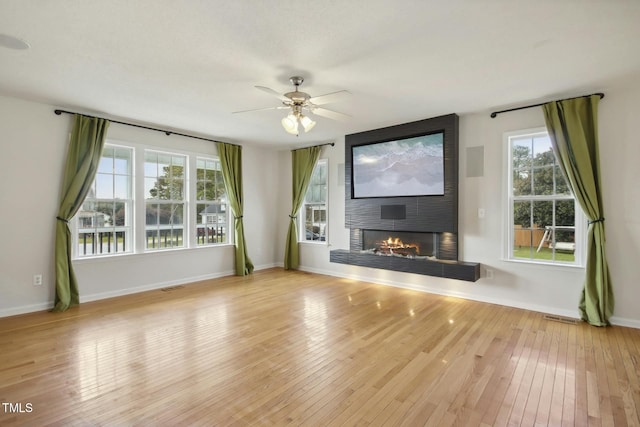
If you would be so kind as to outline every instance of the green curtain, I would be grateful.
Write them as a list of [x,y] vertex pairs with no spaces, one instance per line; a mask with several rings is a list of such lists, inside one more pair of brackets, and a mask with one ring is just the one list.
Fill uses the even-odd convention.
[[65,168],[59,208],[57,215],[55,249],[55,264],[56,284],[55,305],[53,311],[64,311],[71,307],[79,304],[79,296],[77,280],[71,262],[71,234],[68,225],[69,220],[74,216],[81,206],[90,189],[96,174],[109,124],[109,120],[83,116],[76,114],[70,139]]
[[242,161],[242,147],[237,145],[229,144],[220,142],[216,143],[219,157],[221,162],[222,171],[226,190],[229,201],[235,220],[235,265],[236,275],[242,276],[247,275],[253,272],[254,266],[247,253],[243,222],[243,208]]
[[555,153],[563,172],[567,178],[572,191],[589,220],[587,244],[586,276],[579,307],[583,319],[592,325],[601,326],[608,325],[614,308],[614,298],[605,251],[605,231],[602,198],[601,176],[599,160],[597,114],[599,95],[546,103],[543,107],[546,123]]
[[299,265],[299,258],[297,228],[297,214],[300,209],[305,197],[312,173],[320,154],[321,149],[320,145],[302,149],[292,150],[292,209],[289,216],[290,220],[287,236],[284,260],[284,269],[296,269]]

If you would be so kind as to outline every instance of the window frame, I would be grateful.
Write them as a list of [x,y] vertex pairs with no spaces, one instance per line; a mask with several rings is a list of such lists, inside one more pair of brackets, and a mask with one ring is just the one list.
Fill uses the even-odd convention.
[[[513,196],[513,173],[512,140],[549,134],[545,126],[536,128],[526,129],[507,132],[503,134],[504,173],[503,200],[506,205],[503,210],[504,214],[504,225],[503,229],[504,237],[502,260],[511,262],[561,267],[583,268],[585,264],[587,219],[574,195],[548,195]],[[529,200],[533,202],[551,201],[574,200],[574,235],[575,245],[573,262],[530,258],[520,258],[513,256],[515,243],[514,220],[514,201],[523,201]]]
[[[189,214],[190,210],[189,183],[189,176],[191,169],[189,164],[190,157],[186,154],[167,150],[152,148],[144,148],[142,152],[143,164],[141,178],[146,188],[146,179],[156,178],[156,184],[160,178],[159,171],[156,177],[148,176],[146,171],[147,153],[154,153],[157,157],[164,156],[168,156],[171,160],[170,167],[174,166],[173,161],[174,157],[182,158],[184,162],[182,177],[182,199],[178,199],[170,198],[166,199],[160,198],[148,198],[146,189],[142,193],[144,206],[142,210],[145,216],[144,227],[144,245],[142,248],[144,252],[152,252],[188,248],[189,246],[189,233],[190,227]],[[160,234],[163,225],[158,217],[158,223],[150,226],[146,221],[148,211],[147,208],[150,204],[159,206],[164,205],[171,206],[178,205],[182,205],[182,244],[173,246],[173,237],[171,237],[171,246],[160,246],[161,237]],[[158,232],[158,247],[149,247],[149,235],[150,227],[154,227],[153,230]],[[179,227],[173,227],[171,222],[165,230],[173,230]],[[171,186],[173,177],[169,177],[169,189]],[[156,164],[162,164],[157,159]],[[167,240],[165,235],[165,245]]]
[[[324,194],[325,217],[324,224],[324,240],[306,240],[306,207],[308,204],[306,201],[307,195],[311,188],[311,182],[310,182],[304,197],[301,207],[297,214],[298,218],[298,241],[301,243],[306,243],[320,245],[328,245],[329,235],[329,160],[326,158],[319,158],[315,165],[312,174],[315,173],[316,169],[319,165],[324,164],[326,169],[326,178],[324,184],[325,189]],[[316,205],[316,203],[311,203],[312,205]]]
[[[229,226],[227,226],[227,237],[225,242],[203,245],[197,245],[196,214],[197,199],[196,188],[196,167],[198,158],[220,162],[219,156],[215,153],[179,149],[168,145],[155,145],[135,142],[113,138],[106,138],[105,147],[109,146],[128,149],[132,151],[131,170],[131,226],[131,237],[129,241],[129,250],[125,252],[97,254],[79,256],[79,228],[78,215],[76,214],[69,224],[72,235],[72,257],[73,261],[105,259],[116,256],[126,256],[165,253],[174,251],[197,250],[208,248],[229,246],[233,245],[233,231],[229,232]],[[185,210],[183,218],[183,246],[156,248],[146,248],[146,204],[148,200],[145,193],[145,154],[148,150],[165,154],[181,156],[186,157],[183,189]],[[228,223],[232,218],[229,204],[227,199],[226,204]]]
[[[230,223],[231,217],[228,199],[222,199],[219,203],[215,200],[205,199],[198,199],[197,193],[198,189],[198,185],[200,181],[197,174],[199,159],[206,162],[211,161],[217,163],[220,167],[221,172],[222,168],[219,157],[207,155],[197,154],[193,156],[194,170],[194,182],[192,194],[193,206],[193,216],[194,226],[192,227],[194,243],[194,248],[199,248],[231,244],[234,233],[230,231]],[[200,235],[198,230],[202,224],[198,217],[198,204],[211,205],[220,204],[224,206],[225,230],[224,242],[207,242],[200,244]],[[224,179],[221,180],[226,194],[226,188],[224,183]]]
[[[103,151],[100,156],[100,161],[102,161],[104,151],[107,147],[116,150],[121,149],[128,150],[130,153],[128,174],[116,173],[115,166],[110,174],[114,180],[116,176],[128,176],[129,179],[128,198],[122,199],[115,197],[115,181],[113,187],[114,198],[110,199],[99,198],[95,192],[93,198],[89,198],[89,192],[82,203],[80,208],[71,220],[69,224],[72,235],[72,259],[77,260],[127,255],[131,254],[135,252],[135,223],[136,219],[135,192],[135,174],[136,152],[134,147],[125,145],[113,140],[107,140],[103,147]],[[124,247],[122,251],[96,253],[93,248],[91,254],[80,254],[80,235],[83,229],[93,229],[97,230],[98,227],[83,227],[80,223],[80,217],[79,215],[82,211],[82,207],[87,201],[95,203],[103,203],[107,201],[118,202],[124,203],[126,211],[129,215],[129,223],[122,226],[111,225],[114,232],[122,231],[128,234],[128,238],[124,237]],[[96,190],[96,179],[99,174],[104,174],[104,172],[99,172],[99,166],[91,186]],[[117,244],[117,234],[116,236],[116,246]]]

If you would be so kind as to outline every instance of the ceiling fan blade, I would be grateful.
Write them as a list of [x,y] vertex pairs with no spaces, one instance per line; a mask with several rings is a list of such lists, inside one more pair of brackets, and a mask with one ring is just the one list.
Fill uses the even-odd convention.
[[346,120],[352,117],[349,115],[331,110],[324,108],[314,108],[310,111],[314,114],[331,119],[336,120]]
[[238,111],[232,112],[232,114],[242,113],[258,111],[273,110],[284,109],[288,109],[291,107],[283,106],[279,106],[275,107],[269,107],[265,108],[253,109]]
[[321,105],[339,101],[343,99],[351,93],[346,90],[338,91],[310,98],[309,102],[316,105]]
[[262,86],[256,86],[254,87],[274,96],[284,102],[290,101],[289,99],[285,97],[281,94],[270,88]]

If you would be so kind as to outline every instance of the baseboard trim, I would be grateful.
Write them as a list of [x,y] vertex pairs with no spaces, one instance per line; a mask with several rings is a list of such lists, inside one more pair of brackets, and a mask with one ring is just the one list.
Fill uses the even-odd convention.
[[263,264],[255,266],[254,267],[254,271],[264,270],[283,266],[283,264],[275,263],[270,263],[268,264]]
[[[235,275],[235,270],[230,270],[221,272],[168,281],[160,282],[143,286],[127,288],[111,292],[99,293],[85,296],[81,296],[80,301],[81,303],[94,301],[142,292],[180,285],[185,285],[205,280],[208,280]],[[278,266],[274,263],[262,264],[254,267],[254,271],[257,271],[272,268]]]
[[49,302],[26,305],[13,308],[0,309],[0,318],[13,316],[30,313],[51,310],[54,306],[54,300]]
[[612,325],[622,326],[627,327],[638,329],[640,329],[640,320],[625,318],[618,317],[616,316],[612,316],[609,320]]
[[[459,292],[447,292],[440,289],[432,288],[424,286],[419,286],[393,281],[353,274],[344,274],[326,270],[302,266],[298,268],[303,271],[348,279],[367,282],[428,293],[499,305],[560,316],[579,319],[580,315],[578,310],[564,310],[553,307],[522,303],[518,301],[504,299],[488,298],[483,298]],[[640,320],[630,319],[613,316],[608,320],[614,325],[640,329]]]
[[174,286],[182,285],[229,276],[236,273],[233,271],[225,271],[227,272],[222,272],[184,278],[174,280],[159,282],[142,286],[125,288],[113,291],[91,294],[90,295],[80,296],[80,304],[95,301],[127,295]]
[[[90,294],[80,296],[80,304],[84,303],[122,296],[179,285],[184,285],[201,281],[219,278],[234,275],[236,271],[227,271],[216,273],[196,276],[174,280],[154,283],[142,286],[130,287],[113,291]],[[7,309],[0,310],[0,318],[41,311],[47,311],[53,308],[55,302],[51,302],[28,305]],[[255,269],[271,268],[266,265]]]
[[[446,292],[439,289],[422,286],[417,286],[400,282],[393,281],[353,274],[344,274],[316,268],[301,266],[298,270],[319,274],[336,277],[367,282],[428,293],[499,305],[572,318],[579,318],[579,311],[565,310],[532,304],[525,304],[512,300],[489,298],[483,298],[459,292]],[[228,271],[156,283],[138,287],[132,287],[110,292],[92,294],[80,297],[81,303],[89,302],[169,287],[173,286],[182,285],[234,275],[236,271],[230,270]],[[42,311],[51,310],[54,305],[53,301],[43,303],[33,304],[12,308],[0,309],[0,318]],[[640,329],[640,320],[612,316],[609,321],[614,325]],[[284,264],[279,262],[254,266],[255,271],[278,267],[283,268]]]

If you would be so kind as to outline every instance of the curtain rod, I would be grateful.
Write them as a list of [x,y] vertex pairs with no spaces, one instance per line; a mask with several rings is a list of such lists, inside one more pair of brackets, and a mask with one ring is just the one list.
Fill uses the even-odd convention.
[[325,143],[316,145],[315,146],[319,147],[329,145],[333,147],[334,145],[335,147],[335,143],[333,142],[327,142],[329,143]]
[[[531,105],[520,107],[509,109],[493,112],[490,115],[491,118],[495,118],[497,115],[502,113],[514,111],[536,107],[544,105],[549,102],[544,102],[546,103],[542,103]],[[579,96],[555,101],[548,101],[551,102],[557,102],[584,97],[588,97],[593,95],[597,95],[602,99],[605,97],[604,93],[593,93],[595,94]]]
[[[175,135],[196,139],[212,142],[223,142],[202,137],[161,129],[130,123],[114,120],[108,119],[104,119],[110,122],[124,125],[134,127],[155,131],[162,132],[168,136]],[[97,118],[103,119],[103,118],[98,117],[84,114],[67,111],[65,110],[57,109],[53,111],[57,115],[61,115],[62,113],[75,115],[76,114],[82,115],[86,117]],[[240,145],[236,144],[226,143],[232,145]]]
[[333,147],[334,145],[335,147],[335,142],[329,142],[327,143],[319,144],[311,146],[298,148],[291,151],[293,151],[310,148],[315,147],[320,147],[329,145]]

